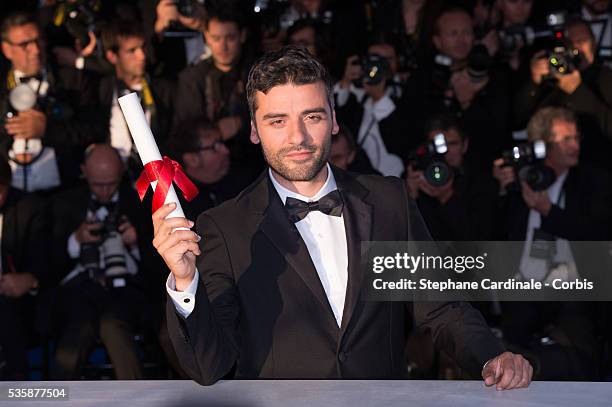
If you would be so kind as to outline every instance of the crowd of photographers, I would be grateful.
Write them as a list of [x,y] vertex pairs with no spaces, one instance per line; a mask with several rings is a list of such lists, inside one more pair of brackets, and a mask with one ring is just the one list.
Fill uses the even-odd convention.
[[[0,380],[29,379],[28,349],[42,345],[51,349],[49,378],[64,380],[86,378],[92,349],[103,344],[118,380],[168,376],[146,371],[144,349],[153,344],[154,354],[180,378],[182,374],[164,328],[164,284],[167,270],[151,245],[150,194],[141,205],[134,184],[143,169],[116,99],[136,91],[161,151],[181,164],[201,192],[194,201],[182,203],[188,218],[194,220],[201,212],[235,196],[265,169],[261,150],[249,142],[250,120],[244,88],[251,63],[263,52],[290,44],[305,47],[327,66],[335,79],[334,96],[340,132],[332,138],[331,162],[350,171],[404,178],[409,196],[416,201],[433,238],[442,241],[525,241],[523,252],[514,257],[519,275],[543,281],[553,273],[572,279],[588,266],[573,248],[573,241],[612,241],[612,91],[612,5],[610,0],[539,1],[531,0],[131,0],[48,0],[2,2],[0,81]],[[611,375],[611,310],[607,303],[491,303],[476,304],[510,349],[528,356],[539,379],[604,380]],[[427,357],[427,333],[415,331],[407,347],[412,377],[462,377],[451,361],[443,370],[444,357]]]

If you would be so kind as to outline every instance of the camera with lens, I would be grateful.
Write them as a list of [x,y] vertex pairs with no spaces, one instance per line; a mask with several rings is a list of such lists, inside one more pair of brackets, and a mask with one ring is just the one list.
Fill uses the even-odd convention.
[[186,17],[193,17],[195,13],[194,0],[174,0],[174,3],[179,13],[180,14]]
[[414,150],[409,153],[408,160],[413,169],[418,171],[422,171],[427,182],[431,185],[437,187],[444,186],[451,180],[453,175],[452,170],[445,160],[445,155],[448,150],[446,140],[443,134],[439,133],[434,136],[432,140],[423,143]]
[[78,0],[74,1],[60,0],[56,8],[53,19],[53,24],[57,27],[64,26],[71,36],[79,40],[84,48],[89,42],[88,32],[97,32],[96,18],[102,4],[101,0]]
[[121,235],[118,231],[118,226],[125,221],[125,217],[120,217],[111,211],[102,223],[101,227],[95,231],[90,232],[92,235],[101,237],[99,241],[86,243],[81,244],[80,259],[80,263],[87,273],[95,280],[101,280],[108,276],[117,276],[127,274],[126,257],[126,249]]
[[481,82],[487,79],[492,62],[492,59],[485,45],[481,44],[474,45],[468,56],[467,67],[467,71],[470,78],[473,82]]
[[565,12],[557,12],[546,15],[547,27],[551,30],[552,35],[551,37],[552,43],[547,54],[549,65],[552,72],[557,75],[565,75],[575,71],[580,64],[580,56],[578,50],[569,46],[565,33],[566,16]]
[[362,69],[362,77],[356,81],[355,86],[361,87],[362,84],[373,85],[379,85],[382,81],[391,77],[391,69],[387,59],[377,54],[366,54],[353,64],[360,65]]
[[[539,140],[531,143],[520,144],[502,152],[503,163],[502,166],[509,166],[513,167],[517,176],[518,180],[525,182],[535,191],[540,191],[545,190],[553,184],[556,178],[554,171],[543,163],[546,156],[546,142]],[[510,188],[514,190],[520,190],[520,183],[514,183]]]

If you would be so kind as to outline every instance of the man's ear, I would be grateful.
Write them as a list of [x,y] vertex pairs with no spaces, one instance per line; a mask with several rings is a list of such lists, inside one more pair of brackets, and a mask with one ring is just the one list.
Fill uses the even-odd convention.
[[336,117],[335,109],[332,106],[332,135],[334,135],[338,134],[339,130],[339,126],[337,122]]
[[2,52],[7,59],[11,60],[12,56],[12,49],[8,43],[2,40],[1,45]]
[[87,177],[87,173],[85,164],[84,163],[80,165],[80,168],[82,173],[85,177],[85,178]]
[[246,29],[243,28],[241,31],[240,36],[240,43],[243,44],[246,42],[247,37],[247,33]]
[[112,65],[116,65],[117,61],[117,54],[110,50],[107,50],[105,53],[106,58]]
[[251,122],[250,141],[254,144],[258,144],[261,142],[257,131],[256,126],[252,120]]

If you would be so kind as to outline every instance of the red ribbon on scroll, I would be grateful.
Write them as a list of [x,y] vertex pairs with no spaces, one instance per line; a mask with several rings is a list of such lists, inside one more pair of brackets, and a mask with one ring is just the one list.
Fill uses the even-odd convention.
[[136,183],[136,188],[142,202],[151,182],[158,181],[154,192],[152,205],[154,213],[164,204],[168,191],[173,181],[180,190],[187,201],[191,201],[198,193],[198,189],[186,175],[181,165],[165,155],[162,160],[151,161],[144,166],[144,169]]

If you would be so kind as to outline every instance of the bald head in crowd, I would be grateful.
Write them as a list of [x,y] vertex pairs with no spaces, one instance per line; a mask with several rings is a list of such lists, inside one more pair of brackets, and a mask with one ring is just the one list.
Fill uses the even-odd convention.
[[90,190],[101,203],[106,203],[111,201],[118,189],[124,172],[124,165],[117,150],[109,145],[103,144],[96,144],[88,147],[85,154],[85,160],[81,167],[83,173],[88,183]]

